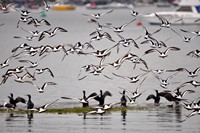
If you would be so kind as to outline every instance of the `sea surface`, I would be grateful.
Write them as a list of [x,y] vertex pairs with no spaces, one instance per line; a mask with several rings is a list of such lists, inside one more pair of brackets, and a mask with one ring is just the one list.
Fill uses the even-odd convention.
[[[48,108],[58,108],[81,107],[81,104],[75,100],[60,99],[64,96],[75,98],[82,98],[82,91],[85,90],[87,95],[93,92],[99,93],[100,90],[112,92],[112,97],[106,97],[106,103],[114,103],[120,101],[122,88],[131,90],[135,90],[143,78],[137,83],[131,83],[127,80],[116,76],[111,73],[115,73],[124,76],[135,76],[144,72],[140,68],[145,69],[144,65],[140,64],[134,69],[134,65],[130,62],[124,62],[121,67],[117,69],[110,67],[106,67],[102,73],[113,79],[108,79],[102,75],[98,76],[89,75],[82,80],[78,80],[78,75],[82,66],[91,64],[98,65],[101,60],[92,55],[84,55],[70,54],[62,61],[65,52],[61,51],[56,53],[51,53],[39,62],[38,68],[42,68],[49,67],[55,75],[54,79],[47,73],[36,75],[35,85],[42,86],[44,82],[56,82],[57,86],[46,86],[44,93],[38,93],[36,87],[28,83],[18,83],[14,81],[14,77],[10,77],[5,84],[0,85],[0,99],[2,104],[7,100],[7,96],[13,93],[15,97],[19,96],[27,98],[26,94],[31,94],[32,100],[37,107],[49,102],[59,99],[60,100]],[[167,108],[150,110],[119,112],[121,111],[108,113],[102,116],[96,115],[91,115],[83,116],[79,114],[53,114],[47,113],[19,114],[10,112],[6,113],[0,113],[0,132],[59,132],[114,132],[118,133],[125,132],[136,132],[140,133],[153,132],[171,132],[196,133],[200,132],[200,120],[198,115],[191,117],[181,124],[179,121],[185,118],[190,112],[181,107],[177,110]],[[91,39],[90,33],[94,32],[97,26],[93,23],[88,23],[89,16],[85,16],[81,14],[102,13],[112,9],[98,10],[89,10],[84,7],[78,7],[73,11],[50,11],[46,13],[47,17],[42,17],[37,13],[41,10],[33,10],[31,16],[39,20],[46,19],[52,26],[43,25],[36,28],[32,25],[28,25],[22,22],[19,23],[19,28],[16,26],[21,15],[17,12],[11,12],[7,14],[0,14],[0,23],[5,23],[0,28],[0,38],[1,42],[0,55],[0,62],[4,62],[9,57],[13,54],[11,50],[23,43],[33,46],[49,45],[54,46],[61,44],[74,44],[78,42],[85,43]],[[149,69],[176,69],[182,67],[193,70],[200,66],[199,58],[194,58],[185,55],[189,52],[200,48],[199,42],[200,38],[196,37],[189,43],[183,42],[182,38],[170,29],[162,28],[162,30],[153,36],[160,41],[166,41],[167,47],[179,47],[181,51],[169,51],[167,58],[163,59],[158,57],[158,53],[155,52],[147,55],[143,55],[145,51],[151,48],[149,44],[140,44],[144,39],[144,31],[141,22],[151,33],[159,29],[159,25],[150,25],[143,19],[138,19],[124,28],[124,32],[119,35],[127,38],[131,38],[135,39],[141,37],[136,42],[140,48],[138,49],[132,45],[129,47],[120,46],[118,54],[116,48],[112,49],[111,55],[104,60],[103,63],[112,63],[124,55],[129,51],[137,55],[146,61]],[[175,84],[170,84],[167,89],[160,87],[159,81],[150,73],[146,74],[146,79],[139,90],[143,94],[137,99],[135,104],[128,104],[128,106],[145,106],[153,103],[153,100],[146,101],[146,97],[150,94],[155,94],[155,88],[159,91],[169,90],[173,90],[183,83],[193,79],[188,77],[186,72],[181,72],[173,76],[171,80]],[[110,23],[114,26],[120,26],[134,19],[129,10],[125,9],[115,9],[112,13],[104,15],[101,19],[97,20],[101,23]],[[31,34],[21,29],[42,31],[52,29],[59,26],[69,30],[66,33],[57,31],[57,34],[51,38],[46,37],[42,40],[38,42],[38,38],[28,41],[23,38],[14,38],[14,36],[26,37]],[[101,50],[109,48],[115,45],[121,39],[110,29],[104,28],[104,32],[108,32],[116,42],[112,42],[106,39],[92,42],[93,47],[97,50]],[[176,7],[160,8],[144,6],[135,8],[139,13],[146,14],[157,11],[170,11]],[[177,30],[180,33],[191,38],[192,34],[181,32],[180,29],[191,30],[200,30],[199,25],[172,25],[172,28]],[[0,70],[0,75],[5,74],[8,69],[23,65],[27,66],[29,64],[19,62],[18,59],[10,58],[9,66]],[[184,97],[190,100],[193,100],[199,97],[200,91],[199,87],[195,88],[190,85],[183,88],[195,90],[195,93],[189,94]],[[36,61],[41,58],[37,55],[33,57],[22,54],[20,60],[27,60]],[[168,102],[166,99],[162,98],[160,102],[166,106],[173,103]],[[164,73],[159,76],[166,78],[175,73]],[[98,104],[95,100],[91,100],[89,105],[94,106]],[[25,109],[26,105],[19,103],[17,108]],[[29,72],[33,74],[35,69],[28,68]],[[80,76],[88,75],[83,70]],[[93,49],[87,49],[86,52],[93,52]],[[194,80],[200,81],[199,75]],[[163,51],[167,48],[162,48],[159,50]],[[66,49],[70,48],[68,45]]]

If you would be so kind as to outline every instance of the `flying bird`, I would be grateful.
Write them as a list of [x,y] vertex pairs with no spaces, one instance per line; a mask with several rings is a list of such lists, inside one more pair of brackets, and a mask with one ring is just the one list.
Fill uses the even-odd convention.
[[125,38],[121,36],[121,35],[117,33],[117,34],[120,38],[122,40],[118,41],[119,42],[115,45],[117,48],[117,54],[119,51],[119,46],[121,45],[125,47],[129,47],[130,44],[133,43],[135,47],[139,49],[139,47],[137,43],[135,41],[139,39],[141,36],[140,36],[135,39],[129,38]]
[[13,5],[13,3],[5,4],[4,4],[3,0],[1,4],[0,2],[0,6],[4,14],[5,13],[9,13],[9,7]]
[[40,112],[38,113],[42,113],[46,111],[47,110],[47,106],[48,107],[59,100],[60,99],[57,99],[52,102],[48,103],[47,103],[37,108],[33,108],[29,110]]
[[57,83],[51,82],[46,82],[40,87],[33,83],[34,82],[29,81],[28,83],[32,84],[33,85],[38,89],[36,90],[40,93],[43,93],[45,88],[48,86],[46,85],[57,85]]
[[43,31],[40,36],[38,40],[39,41],[40,41],[47,35],[49,35],[49,38],[54,36],[58,33],[56,33],[57,31],[64,32],[69,32],[67,30],[61,27],[56,27],[53,29],[54,30],[50,32],[49,30],[47,31]]
[[43,23],[48,26],[52,26],[51,25],[46,19],[37,20],[39,19],[31,18],[31,20],[27,23],[28,25],[33,24],[34,24],[35,27],[41,26],[42,24]]
[[49,72],[51,77],[54,77],[54,75],[50,68],[46,67],[47,68],[43,68],[39,69],[37,68],[34,73],[33,75],[35,76],[35,74],[41,74],[45,72],[45,71]]
[[114,73],[112,74],[114,75],[121,78],[126,79],[130,81],[130,83],[135,83],[139,81],[141,77],[142,77],[148,73],[139,74],[133,77],[126,76],[122,76]]
[[169,47],[163,52],[162,52],[156,49],[150,49],[144,52],[146,53],[144,55],[155,52],[158,52],[159,53],[159,57],[164,58],[166,58],[168,56],[167,53],[169,51],[178,51],[181,49],[177,47]]
[[100,19],[102,16],[110,13],[114,11],[112,10],[109,11],[101,13],[87,14],[83,13],[85,14],[81,14],[85,16],[90,16],[94,18],[95,19]]
[[200,67],[198,67],[193,71],[191,71],[186,68],[178,68],[174,70],[168,70],[168,72],[176,72],[174,71],[181,72],[186,71],[188,73],[188,77],[192,77],[193,78],[198,76],[198,74],[197,74],[200,69]]
[[191,40],[197,37],[197,35],[195,35],[191,37],[187,37],[179,33],[175,30],[172,28],[170,29],[182,38],[184,42],[188,43],[192,41]]
[[193,57],[198,58],[200,57],[200,50],[196,49],[196,50],[191,51],[185,55]]
[[114,32],[119,33],[123,32],[123,28],[125,27],[136,20],[137,19],[134,19],[129,22],[122,24],[121,26],[115,27],[111,25],[110,24],[109,28],[113,29]]
[[46,11],[48,11],[54,7],[52,6],[54,6],[59,3],[61,2],[59,1],[58,1],[54,3],[51,5],[48,4],[46,0],[43,0],[44,5],[43,9]]

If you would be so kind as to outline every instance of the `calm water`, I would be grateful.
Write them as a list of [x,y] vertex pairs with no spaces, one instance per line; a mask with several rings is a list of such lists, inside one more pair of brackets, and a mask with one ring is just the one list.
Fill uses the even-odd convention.
[[125,132],[138,132],[142,133],[151,132],[157,133],[164,132],[170,132],[177,133],[175,132],[194,133],[199,133],[200,131],[199,125],[200,123],[198,118],[194,118],[193,120],[189,120],[184,123],[178,123],[177,121],[181,119],[181,113],[176,113],[170,110],[166,111],[166,110],[158,111],[130,111],[114,112],[107,114],[103,116],[93,115],[87,115],[86,117],[75,114],[20,114],[4,113],[0,114],[1,120],[0,132],[71,132],[69,133],[78,132],[114,132],[118,133]]
[[[33,116],[24,114],[20,114],[0,113],[1,125],[0,132],[7,132],[82,132],[128,132],[132,131],[141,132],[186,132],[200,132],[199,126],[200,122],[199,116],[195,116],[182,123],[178,123],[177,121],[184,118],[190,112],[183,109],[179,113],[166,109],[155,111],[139,111],[113,112],[104,116],[86,116],[86,118],[77,114],[33,114]],[[135,89],[139,83],[131,84],[126,80],[113,76],[112,71],[120,75],[134,76],[142,72],[139,65],[133,71],[133,64],[127,62],[123,64],[121,68],[117,70],[110,68],[105,69],[104,73],[114,79],[110,80],[102,76],[96,77],[90,76],[83,80],[79,81],[77,77],[81,67],[88,64],[99,64],[99,59],[90,55],[86,56],[68,55],[62,63],[61,60],[63,56],[63,52],[52,53],[41,61],[39,67],[48,67],[53,71],[55,78],[49,77],[48,73],[41,75],[37,75],[37,79],[35,83],[40,86],[47,81],[57,82],[57,86],[50,86],[40,95],[33,86],[29,84],[20,84],[13,81],[11,77],[5,84],[0,86],[0,100],[4,100],[12,92],[16,98],[17,95],[26,98],[25,94],[31,94],[36,107],[52,101],[63,96],[82,98],[82,90],[86,90],[87,95],[93,92],[99,92],[100,89],[104,90],[109,90],[114,96],[106,98],[106,103],[114,102],[118,102],[121,96],[119,87],[130,89]],[[49,45],[53,46],[62,43],[70,43],[74,44],[79,41],[83,43],[91,40],[89,34],[95,30],[96,25],[87,23],[88,17],[82,15],[82,13],[104,12],[106,10],[87,10],[81,7],[74,11],[64,12],[58,12],[52,11],[48,12],[46,19],[51,23],[51,28],[58,26],[68,29],[68,33],[59,33],[52,38],[45,38],[39,43],[37,39],[30,42],[23,39],[15,39],[14,36],[28,36],[28,34],[19,28],[16,27],[20,14],[13,12],[9,14],[1,14],[0,19],[0,23],[5,23],[0,29],[1,34],[0,39],[2,39],[0,52],[1,56],[0,63],[6,60],[11,54],[11,50],[20,44],[25,42],[32,46]],[[175,69],[179,67],[184,67],[193,70],[200,66],[199,59],[184,56],[192,50],[199,49],[199,38],[195,38],[191,43],[184,43],[179,36],[168,29],[162,29],[155,37],[163,41],[170,38],[166,43],[167,47],[174,46],[181,48],[181,51],[175,52],[168,52],[171,54],[165,59],[160,59],[155,52],[143,57],[150,68],[157,69]],[[159,87],[159,82],[152,74],[148,74],[140,90],[145,92],[137,100],[137,104],[129,106],[137,106],[144,105],[148,103],[152,103],[152,101],[145,101],[146,97],[151,93],[155,94],[154,88],[163,91],[163,88]],[[116,26],[126,23],[133,19],[128,10],[122,9],[118,9],[111,14],[105,15],[99,22],[104,23],[109,22]],[[136,38],[144,34],[142,26],[137,26],[137,21],[124,28],[123,37]],[[129,49],[121,46],[118,55],[114,49],[109,57],[105,59],[105,63],[113,62],[124,55]],[[69,101],[61,99],[50,107],[55,108],[82,106],[75,101]],[[170,85],[168,89],[172,90],[182,83],[191,79],[187,77],[186,73],[179,73],[172,79],[179,83]],[[150,48],[148,45],[140,45],[139,43],[143,41],[143,36],[135,42],[137,42],[141,48],[137,49],[133,46],[130,46],[132,52],[140,56],[144,54],[144,52]],[[103,49],[112,47],[115,43],[109,41],[105,39],[104,40],[92,43],[95,49]],[[23,65],[13,58],[10,62],[9,67],[0,70],[2,76],[8,68],[15,68],[16,66]],[[185,89],[195,89],[196,93],[187,95],[185,97],[192,100],[199,97],[200,92],[199,88],[194,88],[189,86]],[[200,27],[195,25],[193,26],[173,26],[177,29],[181,28],[189,30],[200,30]],[[145,26],[152,32],[160,27],[150,25],[142,20]],[[150,7],[136,8],[143,13],[153,12]],[[28,30],[36,30],[33,26],[20,23],[20,26]],[[114,40],[118,41],[120,38],[109,29],[104,29],[111,34]],[[29,59],[33,61],[38,61],[38,56],[34,57],[25,57],[22,59]],[[37,30],[46,30],[50,28],[47,26],[37,27]],[[166,78],[172,73],[164,73],[161,77]],[[170,10],[174,8],[158,8],[155,10]],[[38,14],[32,14],[35,18],[42,19]],[[170,104],[164,99],[160,99],[163,104]],[[97,101],[91,100],[90,105],[96,105]],[[25,108],[25,105],[19,104],[19,108]],[[29,72],[34,72],[34,69],[30,69]],[[194,79],[199,81],[199,76]]]

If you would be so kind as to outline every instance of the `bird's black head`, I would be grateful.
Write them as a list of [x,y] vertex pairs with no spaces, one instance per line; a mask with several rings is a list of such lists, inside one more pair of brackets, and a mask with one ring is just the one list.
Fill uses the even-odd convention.
[[13,97],[13,93],[10,93],[10,96]]

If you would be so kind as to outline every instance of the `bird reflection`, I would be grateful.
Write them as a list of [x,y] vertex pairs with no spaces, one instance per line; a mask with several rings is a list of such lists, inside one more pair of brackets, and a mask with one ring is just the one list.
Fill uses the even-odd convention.
[[27,132],[33,132],[32,129],[32,125],[33,117],[33,113],[31,112],[27,112],[27,123],[28,121],[27,125],[28,129]]
[[27,113],[27,118],[29,126],[30,128],[31,126],[31,125],[33,117],[33,113],[31,112],[32,113]]
[[6,121],[13,121],[14,114],[13,113],[9,113],[5,120]]
[[23,118],[24,116],[19,114],[9,113],[8,114],[8,115],[5,120],[5,121],[9,122],[10,121],[16,121],[17,118]]
[[121,120],[123,125],[126,125],[126,120],[127,110],[122,110],[121,113],[122,119]]
[[176,120],[177,122],[181,121],[182,117],[182,110],[181,106],[175,106],[175,112]]

